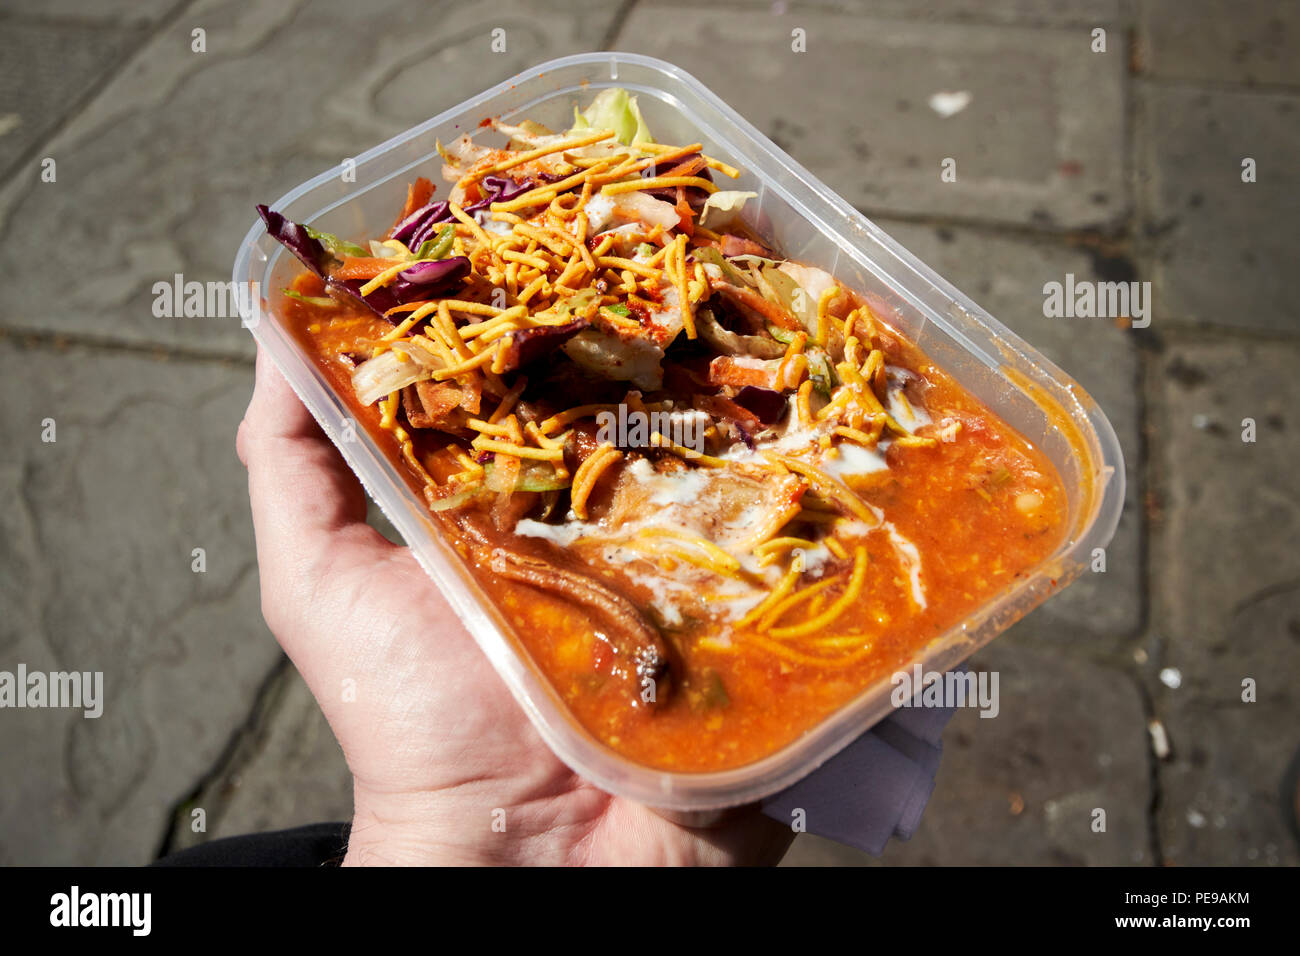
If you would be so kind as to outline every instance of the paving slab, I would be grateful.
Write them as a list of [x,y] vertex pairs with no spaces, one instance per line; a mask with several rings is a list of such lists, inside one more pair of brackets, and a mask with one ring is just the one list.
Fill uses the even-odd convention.
[[[11,337],[0,339],[0,436],[7,450],[0,477],[6,502],[0,548],[0,588],[6,612],[0,617],[0,671],[102,671],[105,704],[98,720],[55,709],[0,710],[0,744],[9,774],[0,794],[0,861],[29,864],[139,864],[151,859],[173,803],[183,796],[218,757],[280,651],[261,621],[245,476],[234,452],[234,435],[250,391],[252,369],[213,362],[178,362],[130,352],[24,345]],[[202,549],[203,571],[196,573],[194,549]],[[52,419],[54,442],[41,440]]]
[[1035,640],[1092,654],[1113,653],[1138,631],[1142,618],[1142,591],[1139,344],[1152,330],[1121,328],[1109,319],[1048,318],[1043,315],[1044,283],[1065,281],[1068,273],[1078,281],[1104,281],[1125,277],[1126,264],[1081,247],[1045,238],[1003,234],[974,228],[923,225],[880,219],[878,225],[1077,380],[1099,403],[1118,434],[1125,458],[1128,490],[1119,528],[1107,550],[1105,573],[1089,571],[1011,630],[1017,639]]
[[[1138,686],[1134,678],[1109,667],[1074,661],[1052,651],[994,643],[975,656],[971,668],[998,671],[1000,712],[995,718],[981,718],[976,709],[959,710],[944,733],[944,752],[933,793],[917,833],[908,841],[890,841],[880,859],[807,835],[800,835],[782,865],[1150,865],[1146,810],[1150,797],[1146,736]],[[1104,809],[1104,833],[1093,830],[1094,810]]]
[[[323,714],[301,677],[287,663],[262,692],[256,714],[229,759],[212,773],[199,792],[180,809],[173,834],[172,851],[229,836],[287,828],[318,822],[350,822],[352,814],[352,777]],[[201,818],[204,830],[194,829]]]
[[[312,176],[542,59],[600,46],[620,7],[598,2],[483,3],[470,6],[327,0],[309,4],[271,0],[237,3],[201,0],[161,26],[157,34],[42,151],[57,161],[57,181],[40,183],[35,166],[0,189],[0,268],[25,275],[0,308],[0,327],[57,331],[110,340],[250,356],[253,344],[234,317],[159,319],[153,315],[153,285],[181,273],[186,280],[227,282],[238,244],[255,217],[254,203],[270,201]],[[65,263],[30,255],[32,248],[75,248],[94,252],[78,262],[77,282],[70,283]],[[493,54],[490,49],[493,29],[505,29],[505,51]],[[205,29],[205,52],[193,52],[191,30]]]
[[[28,156],[105,78],[115,65],[145,38],[146,31],[140,24],[124,24],[116,20],[105,23],[51,23],[4,12],[0,14],[0,53],[5,67],[0,72],[0,172],[11,172],[20,158]],[[29,163],[23,179],[33,180],[39,173],[39,164]]]
[[[1155,309],[1168,321],[1267,331],[1294,331],[1297,326],[1297,312],[1291,280],[1297,255],[1295,223],[1300,216],[1300,94],[1211,90],[1161,85],[1142,85],[1139,98],[1139,157],[1142,231],[1148,246],[1144,269],[1154,281]],[[1254,159],[1256,182],[1243,183],[1243,159]]]
[[936,21],[1015,24],[1023,26],[1100,25],[1126,24],[1132,17],[1126,0],[1074,0],[1070,3],[1044,3],[1039,0],[871,0],[867,5],[859,0],[726,0],[718,8],[741,15],[797,16],[810,11],[863,15],[867,13],[874,18]]
[[[1300,853],[1285,828],[1278,792],[1283,772],[1300,743],[1300,561],[1293,543],[1300,534],[1300,490],[1295,471],[1300,387],[1294,373],[1300,362],[1300,344],[1293,342],[1243,342],[1225,338],[1174,344],[1160,358],[1153,383],[1156,405],[1151,437],[1158,478],[1160,519],[1154,532],[1151,565],[1155,607],[1152,624],[1161,641],[1148,675],[1157,710],[1167,727],[1173,754],[1162,774],[1161,832],[1168,858],[1178,864],[1300,862]],[[1243,702],[1243,680],[1254,680],[1256,702]],[[1255,421],[1255,442],[1243,441],[1243,419]]]
[[1225,3],[1220,0],[1140,0],[1140,55],[1144,74],[1173,80],[1230,83],[1300,85],[1300,60],[1295,53],[1300,34],[1300,6],[1290,3]]
[[84,0],[44,0],[37,6],[33,6],[24,12],[25,16],[36,16],[43,20],[61,23],[78,23],[151,24],[163,19],[169,12],[182,10],[190,0],[95,0],[89,3]]
[[[663,57],[688,70],[851,203],[875,212],[1036,224],[1048,228],[1114,225],[1129,207],[1123,170],[1125,51],[1112,45],[1105,54],[1090,53],[1087,28],[1030,28],[884,19],[798,7],[780,15],[743,15],[733,8],[650,2],[636,5],[618,33],[615,48]],[[945,117],[929,104],[936,94],[949,94],[938,106],[950,111],[962,93],[971,95],[965,107]],[[956,182],[941,182],[941,163],[948,158],[956,160]],[[807,52],[792,52],[796,30],[802,30]],[[742,51],[746,69],[735,68]]]

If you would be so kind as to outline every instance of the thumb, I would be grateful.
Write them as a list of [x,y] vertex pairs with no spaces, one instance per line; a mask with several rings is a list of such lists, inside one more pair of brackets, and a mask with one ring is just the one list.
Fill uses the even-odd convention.
[[293,658],[291,621],[299,620],[334,561],[381,561],[399,549],[366,524],[366,495],[359,482],[270,359],[258,349],[255,389],[237,435],[237,453],[248,470],[250,497],[262,591],[263,612],[273,632]]

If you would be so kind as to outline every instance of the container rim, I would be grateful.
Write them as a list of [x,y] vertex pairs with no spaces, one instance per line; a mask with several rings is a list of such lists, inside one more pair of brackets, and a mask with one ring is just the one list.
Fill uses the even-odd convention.
[[[342,453],[371,496],[403,536],[425,570],[445,594],[548,745],[562,761],[601,789],[662,810],[693,812],[717,810],[754,802],[802,779],[894,710],[876,680],[810,730],[765,758],[732,769],[706,772],[665,771],[637,763],[605,746],[577,723],[521,645],[487,617],[471,617],[472,595],[448,593],[448,587],[466,583],[464,571],[444,565],[449,552],[432,522],[411,514],[392,483],[402,479],[366,435],[361,442],[342,442],[325,409],[336,410],[338,400],[313,370],[302,376],[303,358],[281,330],[268,331],[266,322],[244,323]],[[646,55],[608,51],[564,56],[537,64],[351,158],[354,170],[443,124],[482,109],[486,103],[547,73],[571,67],[609,67],[609,79],[590,79],[591,90],[618,85],[619,66],[637,66],[684,86],[733,124],[763,156],[749,167],[769,179],[773,164],[792,175],[827,205],[889,253],[890,261],[871,260],[889,277],[905,271],[944,295],[952,311],[990,331],[1003,358],[1025,364],[1039,403],[1058,408],[1078,432],[1078,451],[1088,458],[1081,470],[1090,480],[1088,500],[1057,552],[1013,586],[989,597],[980,610],[918,650],[909,665],[924,659],[929,670],[952,668],[1078,574],[1082,567],[1077,557],[1110,542],[1123,506],[1125,477],[1122,450],[1110,422],[1093,398],[1062,370],[911,253],[772,142],[691,74],[674,64]],[[904,297],[987,365],[1010,368],[973,344],[940,313],[910,296]],[[337,179],[346,165],[342,162],[286,192],[271,207],[280,210]],[[242,241],[232,269],[235,283],[247,282],[255,248],[265,229],[256,219]],[[821,221],[842,247],[856,245],[853,238]],[[1011,616],[998,613],[1016,598],[1031,598]],[[355,199],[362,187],[317,212],[316,216]],[[413,536],[433,544],[439,553],[431,555],[415,545]],[[284,252],[277,247],[266,261],[268,271]],[[788,196],[779,182],[767,185]]]

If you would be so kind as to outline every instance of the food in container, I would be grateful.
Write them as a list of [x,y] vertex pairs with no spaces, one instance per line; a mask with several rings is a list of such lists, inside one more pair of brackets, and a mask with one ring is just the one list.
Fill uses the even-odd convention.
[[[815,205],[778,202],[780,179],[755,184],[744,154],[670,94],[699,86],[659,61],[620,56],[561,60],[458,111],[461,127],[411,176],[384,216],[368,215],[368,228],[335,233],[260,206],[267,233],[300,261],[267,296],[274,322],[255,329],[321,418],[320,393],[361,430],[385,480],[399,479],[406,495],[379,494],[437,580],[458,595],[467,621],[559,754],[602,785],[664,807],[693,811],[747,801],[796,778],[864,728],[867,709],[880,715],[890,675],[919,661],[948,666],[962,628],[994,631],[1071,575],[1062,553],[1078,549],[1080,531],[1113,522],[1115,449],[1103,417],[1070,385],[1053,390],[1033,382],[1009,333],[989,337],[1010,357],[998,374],[1017,396],[1016,415],[1036,410],[1056,441],[1039,444],[973,391],[908,325],[906,291],[841,253],[862,237],[831,234]],[[558,77],[574,112],[518,108],[497,110],[525,86]],[[606,63],[659,85],[631,90],[591,76]],[[732,115],[736,134],[757,136]]]

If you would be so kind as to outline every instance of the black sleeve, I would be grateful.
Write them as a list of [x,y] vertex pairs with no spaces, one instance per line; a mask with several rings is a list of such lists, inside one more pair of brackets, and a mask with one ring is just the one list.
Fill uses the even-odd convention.
[[237,867],[314,867],[339,865],[345,853],[351,824],[341,823],[317,823],[291,829],[223,838],[177,852],[155,861],[154,866]]

